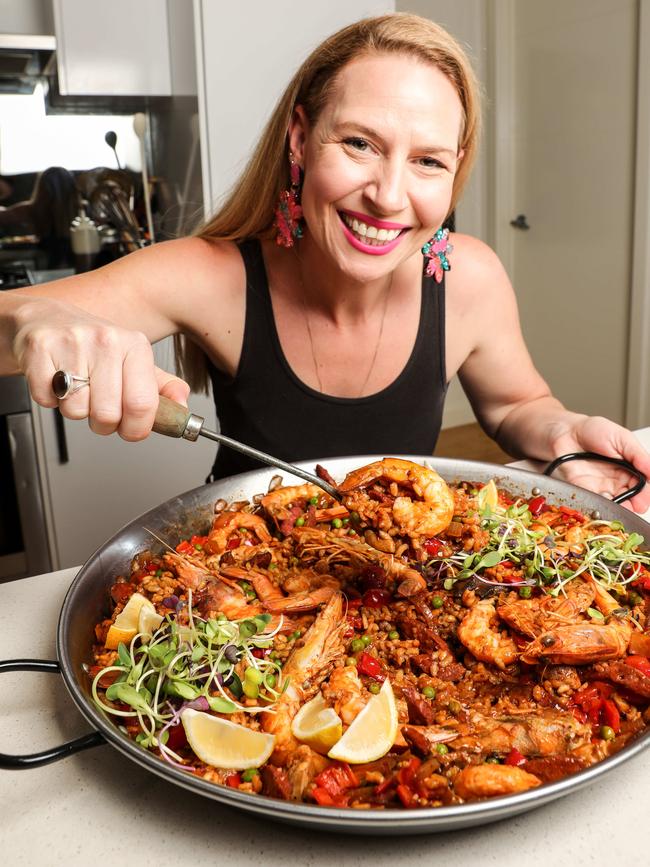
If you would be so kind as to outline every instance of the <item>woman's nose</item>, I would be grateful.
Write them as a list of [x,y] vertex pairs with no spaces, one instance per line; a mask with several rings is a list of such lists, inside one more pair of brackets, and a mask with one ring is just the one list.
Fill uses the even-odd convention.
[[399,213],[407,207],[408,201],[406,191],[406,170],[404,166],[391,162],[386,162],[377,167],[376,173],[366,187],[365,194],[368,199],[373,205],[375,210],[382,215],[387,215]]

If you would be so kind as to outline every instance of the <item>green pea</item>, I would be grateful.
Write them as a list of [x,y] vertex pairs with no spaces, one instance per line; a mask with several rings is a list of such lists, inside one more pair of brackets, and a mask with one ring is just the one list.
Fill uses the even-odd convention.
[[356,638],[351,641],[350,646],[351,650],[355,653],[363,650],[366,646],[362,638]]
[[356,658],[351,656],[346,658],[346,665],[349,666],[356,666],[357,662]]
[[262,672],[257,669],[253,667],[248,667],[245,672],[245,680],[249,682],[257,685],[261,684],[264,678]]
[[438,743],[435,748],[435,751],[440,755],[446,755],[449,751],[449,750],[446,744],[442,743]]
[[339,518],[334,518],[331,523],[333,528],[338,529],[342,527],[342,520]]
[[451,713],[455,715],[461,711],[461,704],[457,700],[453,699],[448,702],[448,708]]
[[391,630],[388,634],[388,638],[391,640],[398,640],[400,637],[400,633],[396,630]]
[[253,683],[249,680],[245,679],[242,685],[242,689],[244,694],[249,698],[256,699],[259,695],[259,686],[255,683]]
[[432,607],[435,609],[440,609],[444,604],[444,599],[440,596],[437,595],[433,597],[432,602]]
[[349,523],[350,519],[346,517],[347,518],[343,518],[342,521],[343,526],[347,526]]
[[431,699],[435,699],[436,695],[436,691],[434,687],[430,686],[425,686],[422,690],[422,694],[427,698]]
[[255,768],[250,768],[245,770],[241,773],[241,777],[242,781],[247,782],[251,782],[254,778],[254,777],[258,775],[258,770]]
[[519,596],[524,599],[530,599],[532,595],[532,588],[529,586],[522,586],[519,590]]
[[198,543],[194,545],[195,550],[200,551],[204,550],[203,549],[203,546],[200,544]]
[[370,684],[369,683],[368,690],[373,694],[377,694],[379,693],[381,688],[379,684],[374,682]]
[[264,678],[264,682],[267,687],[274,688],[277,682],[277,678],[275,674],[269,672]]
[[642,596],[636,592],[633,591],[628,593],[628,601],[631,606],[635,606],[641,604],[643,600]]
[[361,639],[365,647],[369,646],[372,642],[372,636],[365,634],[367,635],[363,635]]
[[500,759],[496,756],[489,756],[485,759],[485,763],[492,764],[501,764],[501,763]]
[[300,630],[296,630],[291,634],[289,635],[288,640],[291,641],[297,640],[301,636],[301,632]]
[[616,735],[614,729],[611,727],[606,725],[602,725],[600,730],[600,734],[601,738],[607,741],[615,740]]
[[314,506],[318,505],[319,500],[319,496],[315,495],[308,500],[308,504]]
[[352,528],[351,527],[348,531],[348,535],[352,536],[356,536],[357,535],[356,531]]
[[358,512],[357,511],[353,511],[351,512],[350,513],[350,519],[352,523],[358,525],[360,522],[360,516]]
[[301,516],[297,518],[294,525],[299,527],[303,526],[305,522],[305,517]]
[[157,569],[155,572],[155,576],[157,577],[161,577],[163,574],[163,569]]

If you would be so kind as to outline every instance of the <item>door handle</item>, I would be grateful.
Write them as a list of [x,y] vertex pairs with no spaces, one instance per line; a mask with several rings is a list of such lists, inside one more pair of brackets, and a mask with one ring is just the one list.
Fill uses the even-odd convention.
[[528,230],[530,227],[524,214],[519,214],[516,218],[510,221],[510,225],[516,228],[523,230]]

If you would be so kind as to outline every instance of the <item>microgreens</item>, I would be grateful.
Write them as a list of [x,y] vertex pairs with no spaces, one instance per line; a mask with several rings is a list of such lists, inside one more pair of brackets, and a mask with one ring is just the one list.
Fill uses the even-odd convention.
[[580,525],[579,554],[574,550],[575,543],[566,539],[566,530],[557,533],[553,528],[531,529],[535,522],[526,502],[518,500],[506,508],[491,509],[488,505],[483,505],[479,512],[481,529],[489,533],[488,541],[478,553],[457,552],[448,557],[430,560],[429,566],[445,566],[448,574],[442,585],[449,591],[457,580],[474,577],[485,583],[501,586],[502,582],[493,581],[479,573],[506,560],[522,571],[521,580],[509,582],[507,586],[544,586],[551,595],[558,595],[569,581],[587,572],[605,589],[621,588],[638,578],[642,567],[650,567],[650,553],[636,550],[645,540],[639,533],[625,534],[623,525],[617,521],[592,520]]
[[[282,679],[281,664],[269,658],[255,656],[254,650],[269,648],[282,623],[273,632],[266,631],[272,615],[265,613],[239,620],[229,620],[222,614],[210,619],[202,619],[192,609],[191,590],[188,594],[188,625],[179,624],[170,612],[152,636],[137,634],[128,645],[119,644],[114,664],[103,668],[95,677],[92,684],[92,696],[98,707],[113,716],[127,718],[137,717],[141,730],[135,740],[144,747],[158,747],[163,757],[175,765],[183,760],[165,745],[170,726],[177,723],[181,712],[190,703],[196,707],[224,714],[240,711],[251,713],[262,711],[273,712],[273,705],[288,685],[288,678]],[[240,663],[259,672],[259,689],[256,696],[265,703],[252,706],[237,702],[243,691],[242,682],[235,669]],[[116,679],[105,691],[106,699],[128,705],[130,710],[119,709],[106,704],[99,695],[99,680],[110,672],[118,673]],[[182,700],[183,705],[177,709],[170,700]]]

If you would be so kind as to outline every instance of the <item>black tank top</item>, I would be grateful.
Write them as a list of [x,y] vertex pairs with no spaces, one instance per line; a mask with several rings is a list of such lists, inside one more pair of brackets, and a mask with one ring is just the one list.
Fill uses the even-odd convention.
[[[439,434],[447,386],[445,367],[445,282],[439,284],[423,273],[420,323],[411,356],[399,376],[388,386],[375,394],[359,398],[344,398],[323,394],[309,387],[295,375],[282,351],[274,319],[266,272],[260,242],[254,239],[241,243],[240,248],[246,271],[246,314],[242,353],[234,379],[208,362],[221,432],[282,459],[293,461],[360,454],[432,454]],[[212,478],[220,478],[257,468],[258,462],[222,446],[213,465]]]

